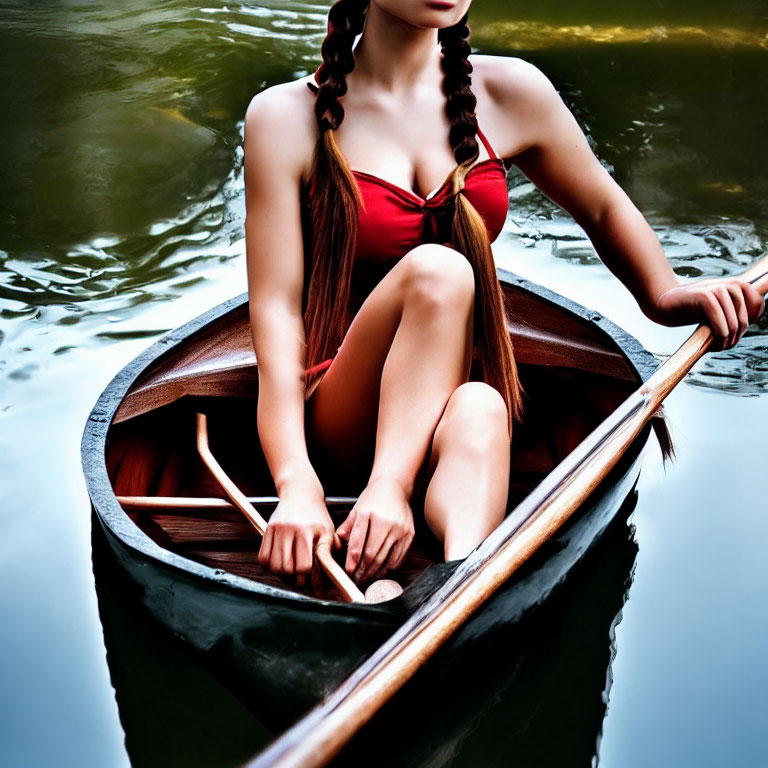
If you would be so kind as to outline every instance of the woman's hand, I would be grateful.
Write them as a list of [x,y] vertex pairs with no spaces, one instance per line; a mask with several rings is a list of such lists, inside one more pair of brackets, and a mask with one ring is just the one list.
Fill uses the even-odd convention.
[[735,278],[700,280],[669,289],[657,299],[653,312],[654,320],[668,326],[690,324],[699,322],[708,325],[715,337],[713,349],[718,350],[729,349],[736,344],[751,323],[758,319],[764,308],[764,299],[754,286]]
[[349,542],[345,568],[348,573],[353,574],[358,582],[370,580],[400,566],[414,537],[413,515],[405,491],[398,483],[386,480],[376,480],[369,483],[346,519],[337,530],[339,537]]
[[326,507],[322,487],[316,482],[284,487],[280,495],[280,500],[270,519],[258,556],[259,562],[263,568],[277,574],[295,574],[302,578],[312,570],[315,546],[319,542],[326,539],[332,547],[337,540],[334,530],[334,526]]

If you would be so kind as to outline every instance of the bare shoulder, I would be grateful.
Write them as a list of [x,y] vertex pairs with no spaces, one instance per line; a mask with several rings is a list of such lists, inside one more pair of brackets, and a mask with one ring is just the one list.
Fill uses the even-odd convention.
[[532,64],[518,58],[487,55],[473,55],[469,58],[473,66],[473,88],[478,100],[478,118],[491,141],[497,140],[499,154],[506,157],[512,156],[530,146],[545,124],[558,116],[565,108],[556,89],[546,75]]
[[309,175],[318,134],[314,113],[314,95],[306,85],[312,78],[306,77],[298,80],[273,86],[255,95],[248,106],[245,117],[245,142],[246,164],[257,162],[268,166],[271,171],[277,170],[306,179]]
[[474,68],[473,81],[473,90],[482,89],[497,105],[524,104],[529,106],[548,101],[557,95],[555,88],[545,74],[531,63],[519,58],[487,55],[473,55],[469,58]]

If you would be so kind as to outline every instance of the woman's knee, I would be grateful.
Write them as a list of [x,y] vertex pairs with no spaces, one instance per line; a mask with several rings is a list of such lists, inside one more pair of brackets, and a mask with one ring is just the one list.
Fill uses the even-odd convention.
[[465,309],[473,305],[475,289],[473,268],[465,257],[454,249],[436,244],[423,244],[409,251],[403,258],[403,263],[406,299],[428,307],[441,308]]
[[496,450],[501,443],[509,441],[507,408],[504,399],[496,389],[482,382],[468,382],[458,387],[449,399],[439,425],[436,434],[450,432],[452,437],[460,440],[464,449],[486,452],[490,450]]

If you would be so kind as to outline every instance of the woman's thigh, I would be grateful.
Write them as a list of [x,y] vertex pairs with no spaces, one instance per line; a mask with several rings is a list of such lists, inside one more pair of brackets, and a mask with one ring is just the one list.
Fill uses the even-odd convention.
[[307,404],[307,429],[309,441],[317,459],[346,472],[364,472],[372,459],[376,428],[382,371],[402,315],[403,265],[402,259],[378,284],[364,302],[355,317],[338,352]]
[[455,268],[457,261],[465,259],[454,250],[438,245],[422,245],[406,254],[374,288],[357,313],[336,356],[308,402],[307,411],[307,426],[308,438],[315,460],[346,473],[354,473],[361,482],[372,461],[376,435],[382,371],[402,318],[406,297],[416,283],[451,281],[461,271]]

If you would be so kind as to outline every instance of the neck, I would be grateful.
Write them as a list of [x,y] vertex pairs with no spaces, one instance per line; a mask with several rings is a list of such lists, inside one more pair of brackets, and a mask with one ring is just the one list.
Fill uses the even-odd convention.
[[413,26],[381,9],[378,5],[372,3],[368,6],[364,30],[354,51],[356,64],[353,76],[390,91],[410,89],[427,79],[434,79],[435,74],[440,72],[440,48],[438,41],[437,29],[421,29]]

